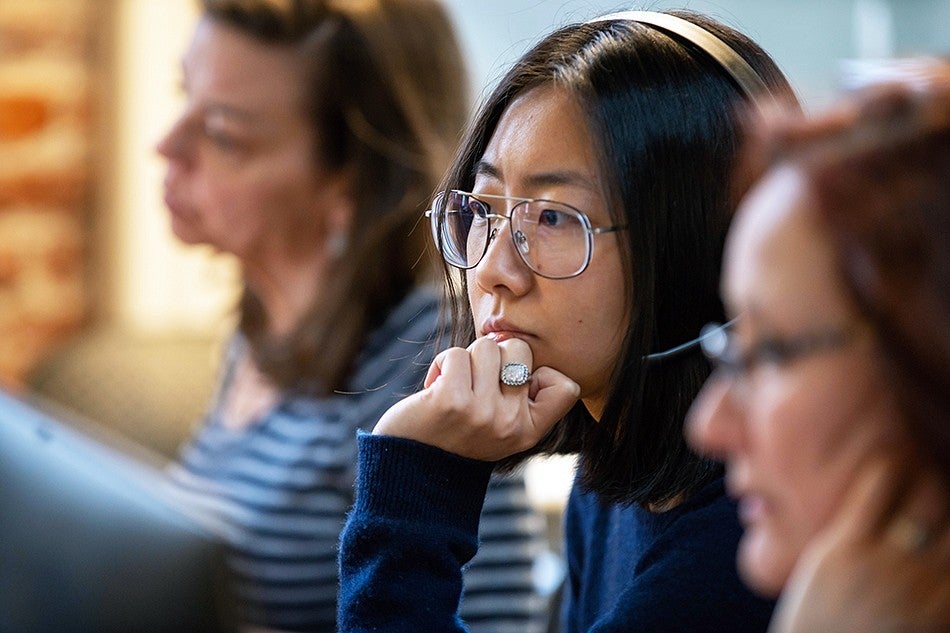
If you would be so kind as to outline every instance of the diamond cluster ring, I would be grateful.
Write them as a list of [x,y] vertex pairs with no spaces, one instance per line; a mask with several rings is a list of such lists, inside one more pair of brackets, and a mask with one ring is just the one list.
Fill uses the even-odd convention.
[[527,383],[530,377],[530,371],[526,364],[513,362],[504,364],[500,373],[500,382],[509,386],[521,386]]

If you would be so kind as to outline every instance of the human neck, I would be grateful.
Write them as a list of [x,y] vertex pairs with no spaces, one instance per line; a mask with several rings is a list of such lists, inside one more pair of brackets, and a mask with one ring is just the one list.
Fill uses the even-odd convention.
[[244,263],[244,276],[247,284],[259,298],[267,316],[266,327],[269,334],[279,336],[290,333],[314,303],[325,285],[330,262],[321,249],[313,249],[310,254],[293,256],[285,254],[256,261]]
[[662,513],[671,510],[681,504],[685,499],[685,495],[681,493],[673,498],[659,503],[649,503],[645,506],[648,511],[652,513]]
[[[595,422],[599,423],[606,405],[606,398],[591,397],[583,399],[583,403],[592,418]],[[685,499],[685,495],[681,493],[671,499],[658,503],[648,503],[644,505],[645,509],[652,513],[661,513],[669,511],[682,503]]]
[[599,422],[603,414],[606,404],[606,398],[601,396],[591,396],[582,398],[582,402],[590,415],[595,422]]

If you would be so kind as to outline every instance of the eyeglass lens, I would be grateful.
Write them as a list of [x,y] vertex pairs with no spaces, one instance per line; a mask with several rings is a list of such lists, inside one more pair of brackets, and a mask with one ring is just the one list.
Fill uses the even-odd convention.
[[[510,224],[509,230],[517,251],[526,265],[539,275],[551,278],[565,278],[581,273],[588,263],[591,239],[586,220],[578,211],[557,202],[538,200],[516,202],[507,218]],[[487,202],[468,194],[453,191],[444,196],[440,194],[434,202],[432,218],[434,235],[447,262],[457,267],[467,269],[476,266],[484,256],[490,242],[501,228],[491,221],[507,217],[494,211]]]
[[719,367],[735,375],[746,373],[756,364],[764,362],[780,365],[814,354],[838,349],[849,343],[854,338],[857,328],[852,326],[837,327],[815,330],[788,337],[766,337],[749,346],[744,352],[740,351],[735,334],[731,327],[735,320],[723,325],[713,323],[707,324],[703,329],[701,336],[701,347],[706,356]]

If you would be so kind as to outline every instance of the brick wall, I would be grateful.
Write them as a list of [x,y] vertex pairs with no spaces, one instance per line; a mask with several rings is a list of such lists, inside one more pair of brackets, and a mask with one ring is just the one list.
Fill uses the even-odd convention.
[[0,5],[0,383],[16,387],[46,350],[80,325],[86,311],[86,295],[92,173],[92,101],[94,0],[1,0]]

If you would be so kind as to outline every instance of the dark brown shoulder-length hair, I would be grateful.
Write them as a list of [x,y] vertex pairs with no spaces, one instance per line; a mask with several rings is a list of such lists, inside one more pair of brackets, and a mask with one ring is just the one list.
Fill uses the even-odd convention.
[[[474,170],[505,110],[516,98],[539,86],[552,85],[572,95],[582,107],[598,155],[612,224],[626,224],[630,229],[619,233],[627,276],[624,289],[630,320],[619,362],[613,371],[609,398],[601,419],[594,423],[580,402],[534,449],[501,462],[501,469],[513,468],[530,453],[580,453],[580,484],[614,503],[660,504],[696,490],[721,472],[720,466],[694,454],[684,442],[682,421],[711,368],[698,349],[662,362],[646,362],[646,354],[669,349],[696,337],[704,323],[724,318],[717,288],[723,243],[730,216],[730,182],[745,97],[718,63],[691,44],[654,28],[627,19],[567,26],[547,36],[517,62],[482,106],[442,187],[469,190],[474,183]],[[747,37],[696,13],[675,12],[724,40],[756,70],[778,100],[797,104],[791,89],[772,59]],[[446,267],[445,273],[453,305],[454,344],[467,345],[475,336],[463,273]]]
[[268,317],[258,296],[246,286],[240,302],[240,329],[246,337],[258,366],[280,387],[320,395],[345,388],[365,338],[418,283],[434,278],[435,268],[426,256],[426,231],[416,224],[451,159],[469,115],[468,79],[454,29],[446,10],[438,0],[370,0],[355,2],[324,0],[203,0],[204,15],[236,28],[261,41],[295,48],[308,77],[306,112],[313,125],[315,166],[351,172],[351,194],[355,215],[344,254],[335,261],[317,300],[291,334],[277,338],[267,334]]
[[874,330],[880,359],[893,385],[907,426],[923,458],[934,464],[950,484],[950,61],[933,59],[921,61],[918,71],[905,82],[884,83],[850,95],[822,116],[811,119],[781,116],[765,119],[751,134],[743,187],[768,168],[787,163],[803,174],[816,202],[813,211],[831,236],[840,275],[859,314]]

